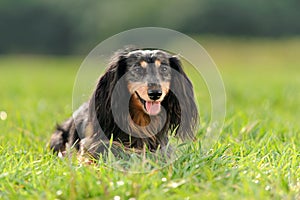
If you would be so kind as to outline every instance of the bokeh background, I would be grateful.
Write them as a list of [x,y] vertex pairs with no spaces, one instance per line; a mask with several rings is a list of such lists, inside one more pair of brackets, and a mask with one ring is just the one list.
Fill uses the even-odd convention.
[[213,0],[161,1],[157,0],[147,1],[129,0],[131,1],[107,1],[101,0],[81,1],[63,0],[65,1],[26,0],[20,1],[0,0],[0,26],[1,30],[0,45],[0,54],[14,53],[39,54],[85,54],[91,50],[94,46],[102,40],[112,35],[125,30],[138,27],[151,26],[155,26],[169,28],[191,35],[207,34],[227,36],[260,37],[271,37],[273,38],[295,36],[300,34],[300,11],[299,13],[300,3],[298,0],[288,0],[284,1],[280,0],[265,1],[257,0],[246,0],[242,1],[236,0]]
[[[116,0],[107,1],[103,0],[0,0],[0,199],[83,199],[87,198],[118,199],[203,199],[299,199],[300,189],[299,153],[300,149],[300,21],[300,0],[172,0],[168,1]],[[102,164],[87,167],[59,159],[51,154],[47,145],[56,123],[60,123],[72,114],[72,91],[77,71],[87,54],[99,43],[110,36],[130,28],[154,26],[174,29],[190,36],[199,42],[207,51],[217,65],[225,85],[227,101],[225,122],[218,144],[207,153],[201,150],[201,136],[209,132],[210,110],[210,97],[204,82],[196,78],[193,70],[185,65],[185,69],[193,82],[200,110],[201,127],[197,135],[200,142],[195,142],[180,159],[169,167],[152,173],[139,175],[123,173],[106,167]]]

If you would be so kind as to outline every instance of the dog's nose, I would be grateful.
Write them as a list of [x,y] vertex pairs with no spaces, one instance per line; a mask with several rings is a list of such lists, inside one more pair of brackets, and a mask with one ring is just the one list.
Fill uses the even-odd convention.
[[148,90],[148,95],[151,100],[156,100],[160,98],[162,94],[162,91],[160,90]]

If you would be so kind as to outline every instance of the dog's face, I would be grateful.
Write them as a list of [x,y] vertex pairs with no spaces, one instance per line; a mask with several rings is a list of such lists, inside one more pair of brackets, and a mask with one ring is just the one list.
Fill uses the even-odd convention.
[[126,76],[127,86],[129,91],[135,104],[148,115],[156,115],[160,113],[161,109],[161,103],[169,91],[171,79],[171,67],[169,61],[170,55],[162,51],[158,50],[137,50],[129,53],[126,60],[127,70]]

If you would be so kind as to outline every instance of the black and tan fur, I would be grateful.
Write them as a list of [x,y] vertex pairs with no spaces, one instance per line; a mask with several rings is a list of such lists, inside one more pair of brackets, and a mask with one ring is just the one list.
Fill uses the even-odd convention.
[[[146,148],[154,152],[168,145],[169,136],[172,132],[182,140],[194,139],[194,132],[198,124],[198,112],[195,102],[192,84],[183,70],[180,60],[176,57],[164,51],[159,50],[126,49],[117,52],[112,58],[110,63],[104,75],[100,77],[95,90],[90,100],[82,105],[78,110],[74,112],[73,116],[57,127],[51,138],[50,147],[55,152],[62,154],[69,148],[73,147],[82,152],[86,152],[96,158],[105,151],[111,139],[116,146],[122,146],[126,149],[135,149],[140,150]],[[124,105],[124,99],[129,99],[129,106]],[[117,110],[118,114],[114,115],[112,110]],[[112,99],[113,92],[116,98]]]

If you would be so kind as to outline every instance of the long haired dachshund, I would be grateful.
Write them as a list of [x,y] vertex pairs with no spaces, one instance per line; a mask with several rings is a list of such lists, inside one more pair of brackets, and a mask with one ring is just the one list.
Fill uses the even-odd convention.
[[107,150],[108,146],[121,147],[130,150],[142,150],[146,148],[151,152],[167,148],[170,135],[178,136],[181,140],[194,139],[194,133],[198,125],[198,112],[194,97],[193,88],[192,84],[183,70],[181,63],[178,57],[162,50],[142,49],[126,49],[116,52],[103,76],[101,76],[89,101],[83,104],[78,110],[73,113],[73,116],[57,127],[51,138],[50,147],[52,150],[60,155],[64,155],[68,149],[73,148],[86,153],[96,158]]

